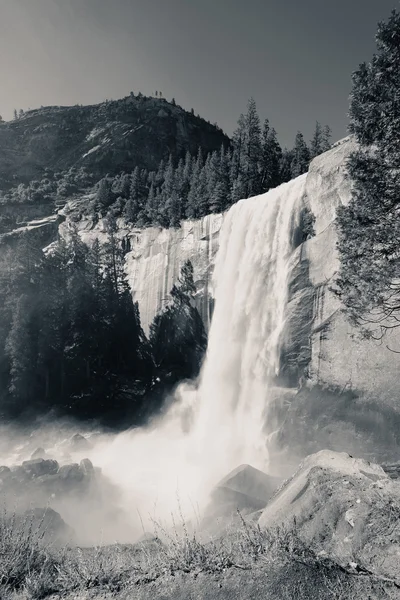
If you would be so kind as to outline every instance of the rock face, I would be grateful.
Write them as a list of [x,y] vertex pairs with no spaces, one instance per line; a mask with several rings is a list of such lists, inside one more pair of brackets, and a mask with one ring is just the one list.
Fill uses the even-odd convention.
[[181,267],[186,260],[190,259],[194,268],[194,278],[197,290],[196,299],[196,304],[206,328],[210,326],[213,304],[212,275],[214,260],[218,247],[218,238],[223,219],[222,215],[209,215],[197,221],[185,221],[180,229],[170,229],[150,228],[136,232],[131,240],[132,251],[126,257],[126,267],[134,297],[139,303],[142,324],[146,332],[155,315],[163,308],[170,298],[169,294],[173,285],[178,279]]
[[[398,356],[388,351],[385,345],[361,338],[360,332],[349,324],[339,301],[330,289],[339,266],[336,245],[337,236],[334,223],[338,206],[349,203],[351,195],[351,184],[346,173],[346,160],[355,147],[354,140],[347,138],[312,162],[306,179],[305,194],[301,201],[304,207],[315,216],[314,235],[297,247],[292,256],[292,273],[289,285],[289,299],[287,324],[283,337],[281,377],[285,386],[296,387],[300,380],[308,379],[311,384],[326,385],[342,389],[351,389],[390,401],[399,390],[398,376]],[[138,301],[145,331],[156,314],[169,299],[169,292],[179,275],[180,266],[188,258],[193,262],[197,289],[197,303],[205,325],[209,326],[213,302],[212,275],[214,260],[218,247],[218,238],[224,215],[210,215],[200,220],[184,222],[180,230],[163,230],[155,228],[130,232],[131,251],[127,256],[127,270],[134,295]],[[400,349],[400,332],[393,331],[389,345]]]
[[[282,347],[280,382],[284,387],[296,387],[307,379],[310,384],[356,391],[392,405],[399,392],[398,371],[398,355],[390,352],[384,344],[362,338],[359,332],[349,324],[338,299],[330,289],[339,266],[336,245],[335,217],[337,208],[348,203],[351,196],[351,184],[346,173],[346,161],[356,144],[351,138],[345,138],[329,151],[313,160],[307,175],[304,195],[299,204],[314,216],[314,235],[309,235],[306,241],[299,240],[291,258],[292,264],[289,286],[289,300],[285,330],[282,337]],[[223,222],[224,215],[210,215],[198,221],[184,221],[181,228],[165,230],[159,228],[135,229],[126,225],[122,220],[118,221],[118,236],[131,248],[126,257],[126,268],[134,298],[139,304],[142,324],[146,333],[154,317],[169,300],[169,292],[179,276],[180,267],[186,259],[192,260],[197,290],[196,301],[205,326],[209,327],[213,306],[213,292],[212,275],[220,230]],[[89,244],[96,238],[106,240],[102,222],[97,225],[85,220],[76,223],[82,239]],[[400,349],[400,331],[394,330],[386,341],[395,349]],[[62,233],[68,230],[68,210],[61,212],[67,219],[60,227]]]
[[400,565],[400,538],[397,529],[397,522],[400,509],[400,487],[398,482],[392,481],[381,467],[363,460],[353,458],[345,453],[337,453],[324,450],[305,459],[291,479],[278,491],[263,512],[259,520],[260,527],[271,527],[284,524],[289,528],[294,527],[300,538],[318,554],[332,556],[342,564],[356,565],[385,577],[396,579]]
[[[382,397],[389,401],[399,392],[398,371],[398,356],[388,351],[385,343],[380,345],[375,341],[361,338],[359,331],[350,326],[336,296],[329,290],[339,265],[336,249],[336,233],[334,221],[337,207],[342,204],[346,205],[350,201],[351,184],[346,175],[346,160],[355,145],[351,139],[347,139],[329,152],[317,158],[312,162],[307,179],[305,200],[315,217],[315,236],[302,245],[297,251],[299,264],[307,263],[309,271],[309,280],[314,290],[313,314],[311,332],[311,361],[309,367],[309,377],[312,383],[324,383],[342,388],[346,387]],[[396,350],[400,345],[400,335],[395,329],[386,341]]]
[[249,512],[256,511],[265,507],[269,499],[278,486],[281,480],[270,476],[263,472],[249,465],[241,465],[227,475],[214,489],[212,493],[210,505],[208,509],[208,514],[228,515],[236,511],[237,509]]

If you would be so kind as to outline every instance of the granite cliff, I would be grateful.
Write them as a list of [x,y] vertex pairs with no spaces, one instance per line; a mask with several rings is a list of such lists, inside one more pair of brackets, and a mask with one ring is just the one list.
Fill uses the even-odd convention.
[[[287,322],[283,338],[281,380],[289,387],[296,387],[300,380],[308,379],[310,383],[355,390],[390,400],[398,390],[398,356],[388,350],[385,344],[363,338],[360,332],[350,325],[337,297],[331,290],[338,267],[336,244],[335,216],[337,207],[350,200],[351,184],[346,175],[346,159],[355,146],[352,138],[347,138],[312,162],[306,179],[304,196],[301,201],[305,210],[310,211],[314,217],[314,234],[295,248],[292,258],[292,271],[289,284],[289,300]],[[207,327],[211,319],[213,293],[212,274],[215,255],[218,248],[218,237],[224,216],[217,213],[196,221],[184,221],[181,228],[165,230],[160,228],[130,229],[120,222],[119,237],[129,239],[130,249],[126,256],[126,266],[135,299],[139,301],[142,323],[146,331],[154,317],[168,300],[169,292],[178,276],[180,267],[188,257],[194,265],[198,307]],[[87,221],[78,224],[83,240],[88,241],[101,234],[102,223],[94,228]],[[393,331],[391,345],[395,347],[397,333]]]

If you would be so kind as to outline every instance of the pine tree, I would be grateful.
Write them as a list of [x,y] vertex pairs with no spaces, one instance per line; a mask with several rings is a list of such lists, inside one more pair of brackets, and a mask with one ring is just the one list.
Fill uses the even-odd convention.
[[244,169],[245,159],[245,152],[247,141],[247,128],[245,115],[241,114],[238,120],[237,125],[237,129],[234,131],[232,139],[233,145],[235,152],[235,160],[233,165],[234,169],[232,173],[232,182],[239,177],[242,173]]
[[190,189],[190,185],[192,174],[192,159],[191,155],[189,151],[187,151],[185,158],[184,168],[183,173],[182,190],[181,195],[182,193],[182,205],[186,211],[186,206],[188,201],[188,197]]
[[244,176],[247,197],[253,196],[259,193],[260,189],[259,162],[260,163],[262,151],[261,146],[261,130],[259,118],[255,101],[252,97],[248,103],[248,108],[245,121],[246,131],[246,139],[244,155],[245,155]]
[[294,158],[294,154],[293,150],[290,150],[284,147],[280,161],[279,170],[279,178],[282,183],[290,181],[292,177],[292,163]]
[[307,172],[309,166],[310,160],[310,152],[307,145],[301,132],[298,132],[295,139],[295,145],[293,151],[293,159],[291,165],[291,177],[295,178],[302,174]]
[[164,160],[161,160],[157,171],[155,175],[154,182],[154,184],[156,188],[160,188],[164,182],[165,166]]
[[207,172],[207,194],[210,199],[221,177],[220,170],[220,153],[215,151],[208,157]]
[[197,190],[197,211],[198,217],[203,217],[209,213],[209,197],[208,178],[210,171],[210,160],[209,156],[208,156],[205,164],[200,173]]
[[111,204],[113,200],[113,196],[111,188],[113,183],[107,178],[105,178],[100,181],[97,193],[94,202],[94,206],[95,210],[103,216]]
[[200,216],[199,209],[199,197],[200,177],[203,166],[203,162],[202,153],[201,149],[199,148],[196,160],[193,167],[190,184],[190,190],[188,196],[186,211],[186,217],[190,219],[195,219]]
[[225,151],[223,144],[219,153],[213,153],[210,162],[210,174],[208,184],[209,210],[213,213],[217,213],[222,212],[226,209],[230,202],[230,190],[229,186],[230,166],[230,157]]
[[276,131],[270,128],[268,119],[264,122],[263,135],[263,141],[261,165],[260,167],[261,173],[260,192],[265,192],[272,188],[277,187],[282,181],[281,179],[280,168],[282,156],[282,151],[277,139]]
[[13,313],[12,324],[10,332],[6,342],[6,349],[10,363],[10,379],[9,390],[12,396],[18,403],[21,408],[26,409],[30,400],[35,393],[36,354],[35,323],[35,314],[32,310],[31,299],[30,295],[22,294],[17,300]]
[[138,226],[143,226],[155,224],[157,222],[158,214],[158,210],[156,192],[155,187],[153,183],[151,183],[146,203],[142,211],[139,213],[137,223]]
[[331,147],[332,137],[332,131],[329,125],[326,125],[323,130],[323,152],[324,152],[328,151]]
[[398,298],[400,293],[398,260],[399,238],[400,234],[399,213],[400,184],[398,175],[400,167],[400,117],[399,113],[400,83],[400,56],[399,51],[400,29],[400,12],[393,11],[388,21],[379,24],[376,38],[377,52],[369,63],[361,65],[354,74],[350,108],[350,130],[355,136],[359,146],[347,162],[348,171],[352,184],[352,197],[348,206],[342,206],[338,211],[337,223],[339,240],[340,270],[337,282],[338,292],[355,323],[376,322],[375,337],[380,336],[389,328],[397,327],[400,319]]
[[317,120],[314,134],[312,139],[310,143],[310,158],[312,159],[330,149],[330,145],[331,131],[329,125],[322,128],[321,124]]

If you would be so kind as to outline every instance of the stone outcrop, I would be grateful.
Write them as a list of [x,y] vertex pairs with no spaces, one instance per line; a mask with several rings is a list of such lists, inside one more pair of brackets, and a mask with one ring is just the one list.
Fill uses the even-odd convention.
[[354,458],[345,453],[338,453],[324,450],[305,459],[296,472],[281,488],[266,507],[259,520],[260,527],[273,527],[282,525],[292,530],[318,555],[333,557],[341,564],[368,571],[393,580],[397,580],[400,564],[400,539],[397,527],[400,508],[400,485],[389,477],[381,467],[363,460]]
[[236,512],[239,509],[248,512],[253,512],[265,507],[268,501],[282,480],[271,476],[249,465],[241,465],[231,472],[216,485],[211,495],[211,501],[207,511],[210,516],[221,515],[229,515]]

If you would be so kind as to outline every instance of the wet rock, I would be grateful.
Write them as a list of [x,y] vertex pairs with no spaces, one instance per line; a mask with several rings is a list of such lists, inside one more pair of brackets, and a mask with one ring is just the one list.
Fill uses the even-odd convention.
[[89,450],[92,448],[92,444],[82,435],[78,433],[77,433],[70,439],[68,445],[72,453],[73,452],[77,452],[82,451]]
[[77,463],[73,463],[75,464],[65,465],[61,466],[58,473],[60,479],[63,480],[78,482],[84,480],[84,474]]
[[22,464],[22,468],[28,475],[32,477],[36,477],[44,475],[51,475],[57,473],[59,469],[59,465],[57,461],[49,459],[38,458],[33,460],[25,461]]
[[39,447],[33,452],[31,456],[31,460],[34,460],[40,458],[47,458],[47,455],[45,450],[41,447]]
[[12,474],[10,468],[6,466],[0,466],[0,480],[4,481],[10,478]]
[[12,482],[15,483],[20,484],[24,484],[28,482],[31,478],[30,474],[25,470],[23,466],[20,465],[11,467],[11,474]]
[[87,458],[84,458],[80,463],[79,467],[84,476],[89,477],[94,477],[95,474],[94,467],[91,461]]
[[55,474],[46,474],[35,478],[34,481],[36,488],[38,488],[50,495],[57,495],[63,493],[62,481],[59,472]]

